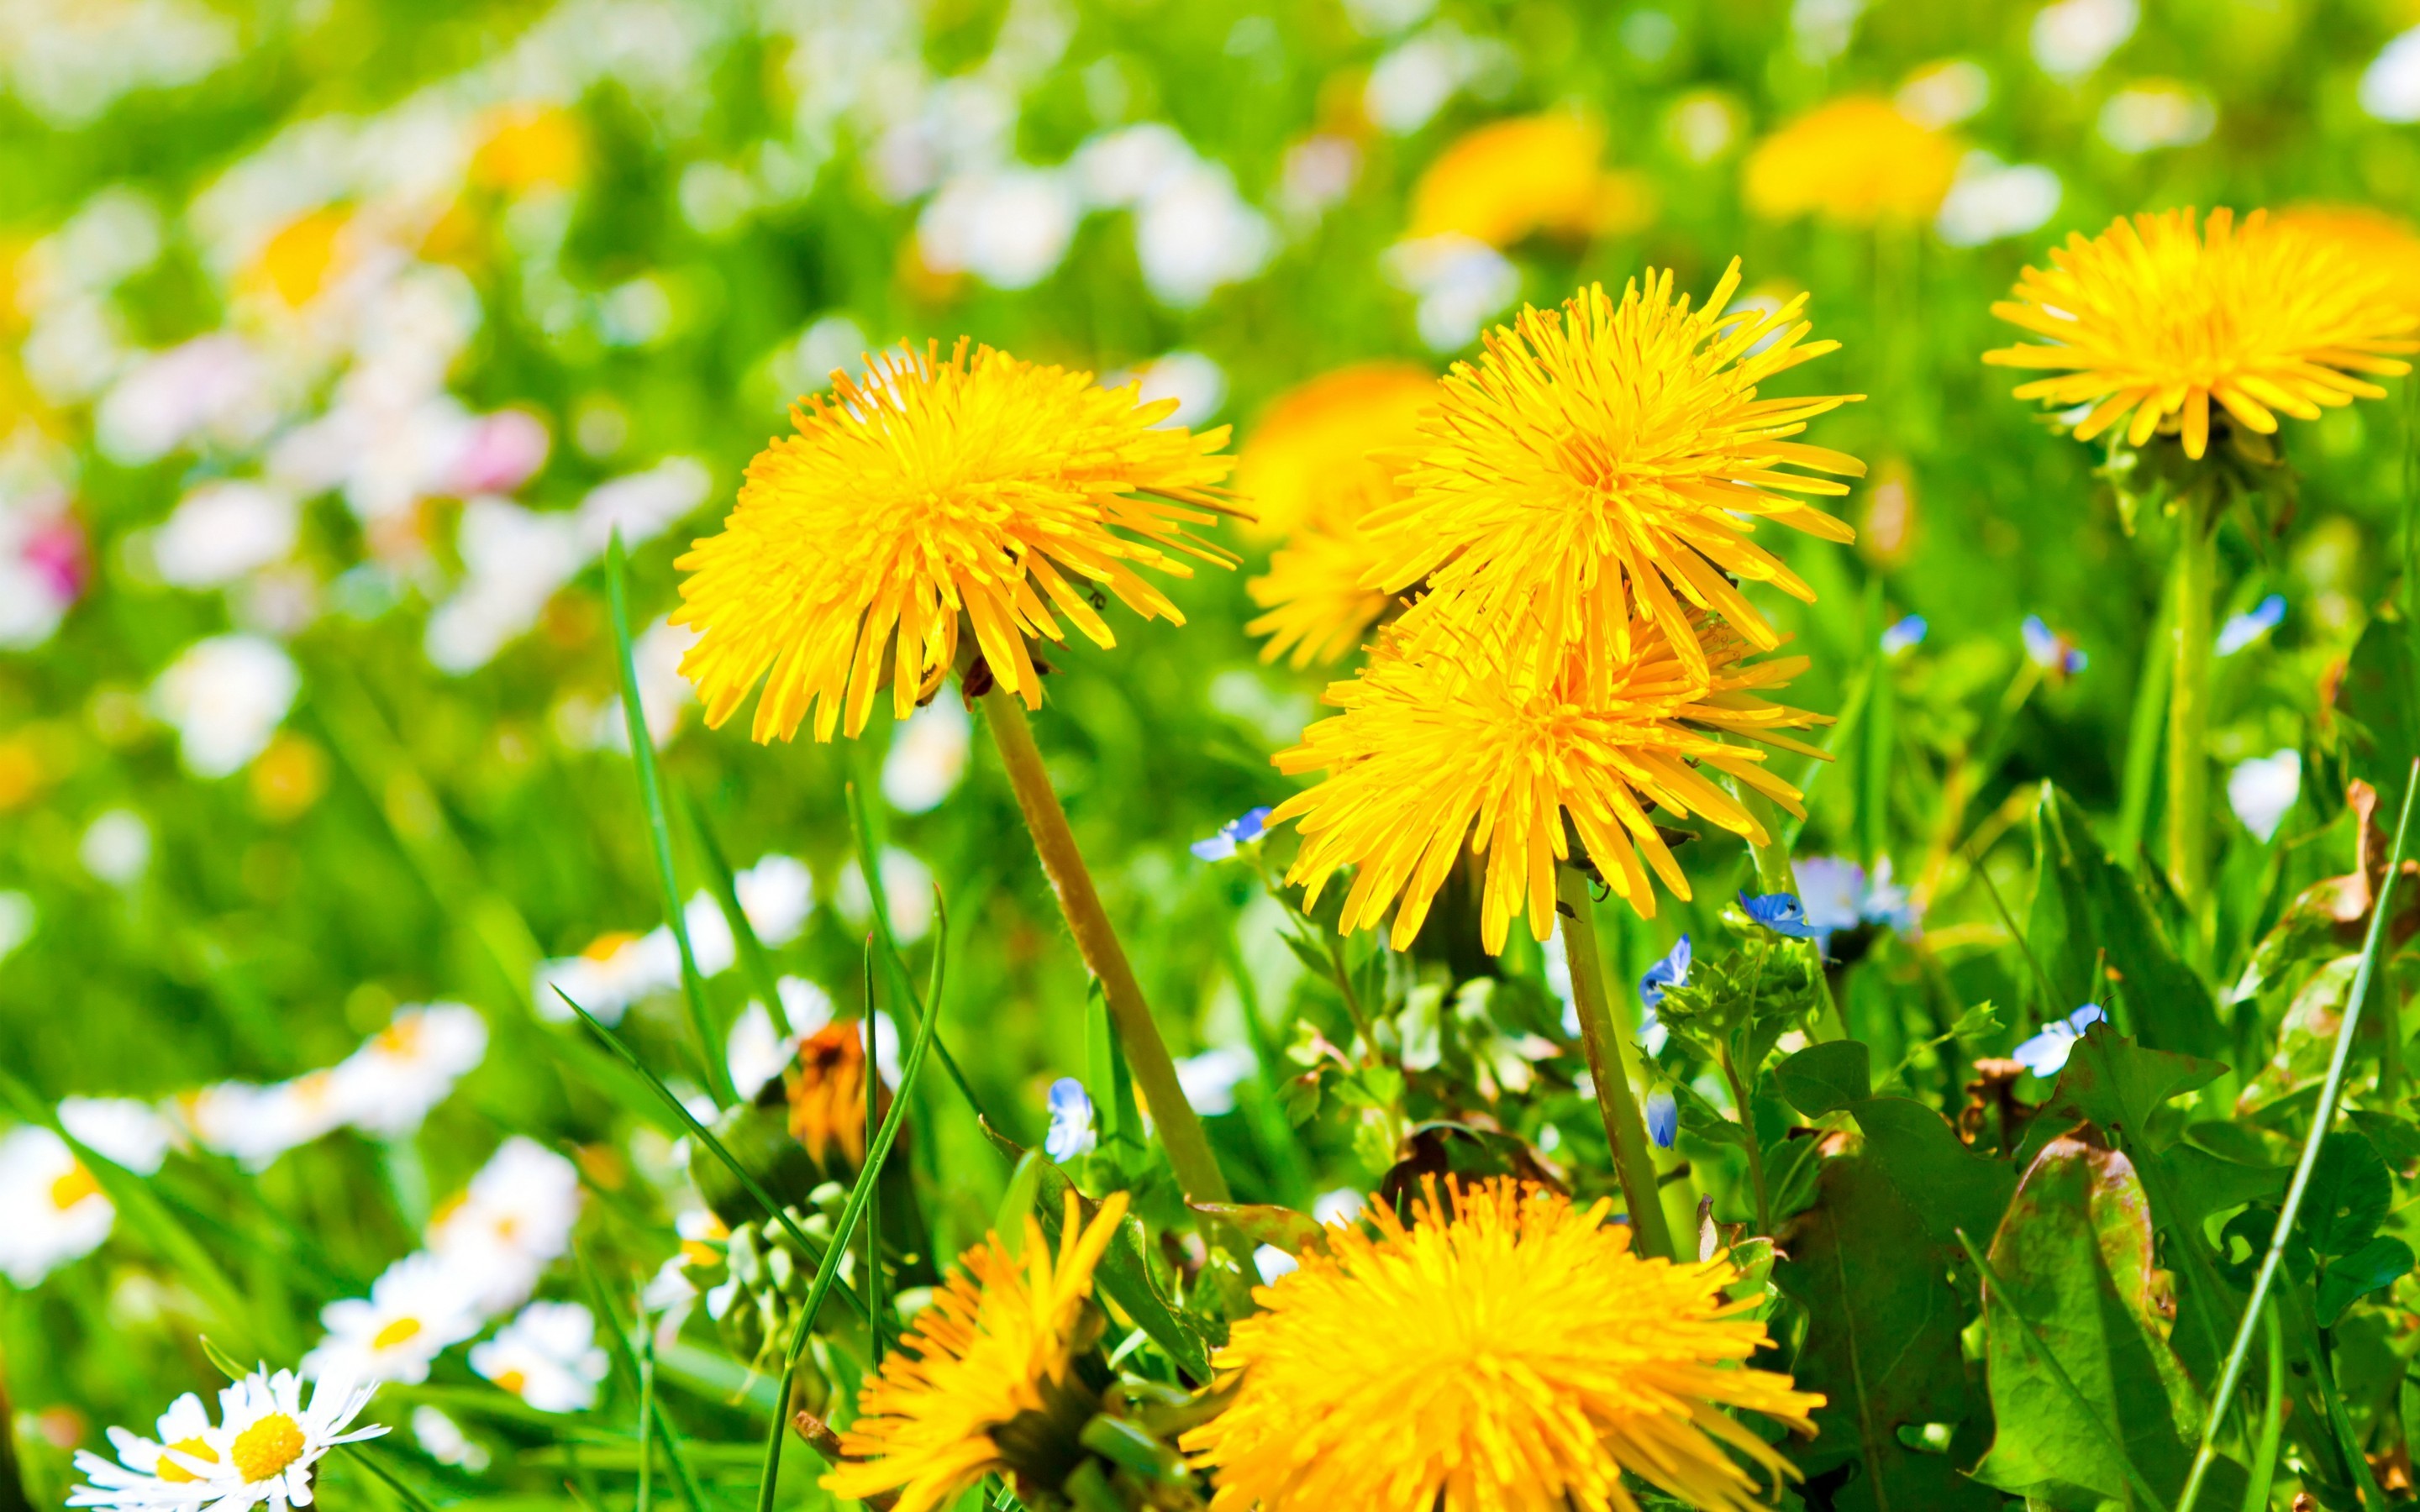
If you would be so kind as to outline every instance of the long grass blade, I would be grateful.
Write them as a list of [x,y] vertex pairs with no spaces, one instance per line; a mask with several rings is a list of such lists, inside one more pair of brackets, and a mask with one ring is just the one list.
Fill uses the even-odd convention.
[[2282,1323],[2275,1306],[2266,1308],[2263,1315],[2268,1364],[2267,1396],[2242,1512],[2269,1512],[2274,1471],[2281,1443],[2285,1388],[2285,1356]]
[[638,1441],[639,1459],[633,1512],[652,1512],[653,1481],[654,1353],[651,1338],[644,1332],[644,1319],[643,1311],[640,1316],[641,1339],[638,1367],[639,1386],[636,1437]]
[[[776,1389],[776,1411],[768,1438],[759,1490],[758,1512],[772,1512],[784,1438],[789,1430],[787,1416],[797,1365],[822,1304],[837,1280],[838,1265],[867,1206],[908,1107],[909,1095],[936,1037],[937,1013],[926,1012],[902,1069],[899,1087],[889,1114],[867,1149],[865,1160],[834,1228],[832,1244],[825,1250],[789,1342]],[[937,933],[931,987],[931,1001],[938,1003],[943,983],[948,943],[948,920],[945,903],[936,888]]]
[[[862,1288],[870,1319],[869,1337],[872,1365],[878,1371],[884,1353],[884,1323],[881,1296],[882,1290],[879,1183],[870,1187],[866,1202],[867,1269]],[[867,1010],[863,1021],[864,1046],[865,1129],[869,1147],[878,1125],[880,1080],[877,1062],[878,1023],[874,1011],[873,943],[868,940],[863,964],[864,1000]]]
[[[911,1007],[918,1018],[917,1032],[922,1033],[921,1022],[928,1009],[937,1013],[940,1003],[937,993],[928,1002],[918,999],[900,953],[889,916],[887,899],[879,879],[880,849],[860,785],[851,782],[845,786],[845,799],[849,810],[861,874],[866,884],[881,962],[895,1002]],[[970,1083],[945,1046],[937,1040],[936,1048],[943,1067],[972,1111],[981,1119],[990,1121]]]
[[617,653],[625,719],[670,928],[678,950],[686,1003],[692,1022],[706,1084],[720,1105],[727,1107],[737,1101],[727,1066],[719,1046],[690,935],[673,861],[670,828],[655,749],[640,698],[627,604],[627,556],[617,529],[610,538],[606,564],[609,607]]
[[2199,1445],[2175,1512],[2192,1512],[2215,1453],[2215,1438],[2240,1380],[2250,1347],[2316,1166],[2321,1145],[2335,1119],[2342,1086],[2379,957],[2383,929],[2407,843],[2415,791],[2420,793],[2420,757],[2411,764],[2397,825],[2333,1052],[2310,1129],[2211,1400]]
[[[557,994],[625,1063],[647,1081],[677,1117],[690,1134],[721,1162],[766,1211],[808,1254],[817,1253],[823,1248],[807,1238],[783,1207],[708,1129],[694,1117],[677,1096],[662,1084],[612,1030],[557,987]],[[843,1291],[861,1311],[864,1305],[854,1290],[844,1286]]]
[[358,1443],[342,1445],[350,1462],[358,1464],[368,1471],[413,1512],[436,1512],[431,1504],[380,1462],[376,1451],[363,1443]]
[[707,866],[713,891],[733,933],[739,961],[746,971],[752,990],[764,1003],[778,1036],[786,1037],[794,1031],[780,993],[778,977],[769,953],[755,933],[737,895],[737,877],[704,809],[693,794],[684,791],[682,795],[690,825]]
[[2122,1441],[2104,1420],[2101,1410],[2086,1396],[2055,1354],[2042,1327],[2025,1312],[1980,1248],[1962,1227],[1956,1236],[1978,1272],[2023,1327],[2032,1346],[2072,1405],[2098,1430],[2108,1447],[2117,1457],[2129,1487],[2137,1494],[2146,1512],[2154,1512],[2163,1505],[2163,1499],[2133,1463]]

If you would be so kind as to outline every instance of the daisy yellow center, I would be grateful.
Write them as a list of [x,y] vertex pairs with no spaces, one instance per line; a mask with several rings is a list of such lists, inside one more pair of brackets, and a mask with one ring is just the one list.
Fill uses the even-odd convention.
[[373,1350],[382,1350],[398,1347],[418,1335],[424,1330],[421,1321],[414,1317],[401,1317],[390,1322],[372,1337],[371,1346]]
[[423,1033],[422,1021],[416,1017],[396,1020],[377,1036],[377,1043],[382,1052],[393,1057],[410,1057],[417,1051]]
[[55,1210],[64,1212],[88,1198],[99,1195],[100,1189],[96,1180],[80,1162],[52,1182],[50,1190],[50,1198]]
[[232,1446],[231,1457],[235,1467],[248,1483],[268,1480],[291,1465],[305,1451],[306,1440],[296,1419],[282,1412],[263,1417],[238,1436]]
[[168,1456],[181,1456],[189,1459],[205,1463],[218,1463],[218,1454],[201,1437],[189,1437],[165,1445],[169,1454],[163,1457],[158,1463],[157,1475],[163,1481],[178,1484],[198,1482],[202,1476],[178,1463]]
[[523,1394],[527,1384],[526,1373],[518,1369],[507,1369],[494,1378],[494,1383],[503,1390],[517,1396]]

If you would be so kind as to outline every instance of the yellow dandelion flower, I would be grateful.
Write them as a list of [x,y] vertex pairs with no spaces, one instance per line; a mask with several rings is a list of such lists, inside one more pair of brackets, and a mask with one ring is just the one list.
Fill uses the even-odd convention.
[[1768,220],[1788,220],[1812,212],[1834,224],[1857,226],[1928,220],[1938,210],[1956,175],[1962,150],[1952,136],[1911,118],[1889,100],[1868,95],[1837,99],[1790,122],[1758,144],[1745,166],[1744,195],[1750,211]]
[[1077,1196],[1067,1193],[1062,1247],[1054,1258],[1036,1220],[1027,1217],[1022,1259],[1012,1257],[995,1234],[961,1257],[962,1266],[917,1319],[916,1330],[860,1394],[858,1420],[841,1435],[844,1460],[822,1482],[826,1490],[846,1499],[898,1492],[897,1512],[925,1512],[949,1504],[989,1473],[1018,1474],[1024,1453],[1001,1442],[1070,1443],[1093,1413],[1099,1393],[1077,1378],[1077,1355],[1093,1342],[1102,1323],[1090,1304],[1093,1273],[1126,1211],[1123,1193],[1106,1198],[1091,1224],[1082,1224]]
[[1492,122],[1466,133],[1445,149],[1421,175],[1412,193],[1410,237],[1459,234],[1500,249],[1541,231],[1579,237],[1637,230],[1652,218],[1652,194],[1637,175],[1602,168],[1605,131],[1599,121],[1576,112],[1558,111]]
[[483,123],[484,135],[470,162],[469,177],[473,182],[508,193],[520,193],[540,189],[576,188],[585,173],[587,155],[584,135],[574,114],[564,107],[539,104],[505,106],[489,113]]
[[1757,1479],[1724,1449],[1726,1445],[1777,1477],[1793,1472],[1776,1451],[1723,1410],[1757,1411],[1807,1433],[1823,1396],[1796,1391],[1789,1376],[1744,1366],[1767,1332],[1724,1294],[1737,1275],[1727,1256],[1690,1265],[1638,1258],[1626,1226],[1606,1222],[1609,1200],[1578,1210],[1564,1196],[1505,1179],[1419,1198],[1409,1228],[1383,1207],[1373,1214],[1377,1232],[1331,1228],[1326,1254],[1306,1253],[1296,1270],[1255,1293],[1265,1310],[1235,1323],[1216,1363],[1235,1393],[1225,1412],[1183,1439],[1197,1464],[1216,1469],[1215,1512],[1541,1512],[1559,1507],[1637,1509],[1621,1475],[1631,1473],[1707,1512],[1743,1512],[1762,1504]]
[[1235,461],[1234,490],[1253,514],[1243,532],[1251,539],[1275,540],[1288,536],[1307,521],[1358,515],[1373,498],[1392,497],[1398,466],[1373,455],[1419,445],[1420,415],[1437,400],[1435,375],[1413,363],[1383,361],[1353,364],[1311,378],[1279,395],[1260,413]]
[[1264,575],[1247,581],[1247,593],[1266,612],[1247,625],[1248,633],[1268,637],[1262,659],[1273,661],[1290,652],[1295,666],[1338,659],[1357,647],[1390,604],[1389,595],[1367,585],[1379,553],[1358,524],[1370,506],[1398,497],[1395,475],[1403,470],[1401,455],[1419,444],[1419,419],[1437,396],[1434,376],[1413,363],[1376,361],[1349,366],[1309,380],[1270,402],[1240,453],[1236,490],[1254,510],[1261,534],[1285,534]]
[[1339,518],[1304,526],[1271,557],[1268,573],[1247,581],[1247,592],[1254,603],[1267,611],[1246,625],[1248,634],[1266,637],[1260,658],[1270,663],[1287,656],[1295,668],[1336,661],[1358,647],[1393,601],[1388,594],[1365,586],[1380,557],[1376,545],[1355,521]]
[[2238,227],[2229,209],[2214,209],[2197,230],[2193,209],[2122,218],[2089,241],[2078,233],[2050,254],[2050,270],[2024,269],[2012,300],[1992,306],[2000,318],[2049,339],[2046,345],[2022,345],[1985,353],[1988,364],[2061,371],[2017,387],[2015,395],[2062,408],[2089,407],[2073,432],[2086,441],[2124,423],[2128,443],[2140,446],[2162,431],[2180,434],[2188,457],[2205,455],[2215,402],[2228,418],[2256,433],[2275,433],[2277,413],[2316,420],[2321,409],[2385,393],[2356,375],[2397,376],[2410,368],[2387,354],[2420,349],[2406,336],[2416,316],[2389,292],[2384,270],[2348,252],[2341,240],[2278,224],[2256,209]]
[[2380,275],[2384,286],[2381,295],[2398,309],[2420,319],[2420,231],[2403,218],[2371,207],[2317,204],[2293,207],[2273,215],[2271,222],[2279,230],[2335,243],[2350,261]]
[[1216,453],[1227,433],[1159,426],[1176,401],[1142,402],[1135,385],[1106,391],[1089,374],[1028,363],[964,340],[945,358],[937,344],[872,360],[862,383],[834,374],[835,393],[792,411],[797,434],[775,440],[753,460],[725,528],[681,557],[683,606],[672,618],[700,633],[680,665],[718,726],[763,682],[752,733],[758,741],[790,737],[812,709],[817,740],[861,733],[882,683],[892,684],[894,715],[903,718],[937,689],[955,660],[964,620],[1000,686],[1038,709],[1041,682],[1025,645],[1028,636],[1064,639],[1052,607],[1099,646],[1115,644],[1098,608],[1103,589],[1146,618],[1184,616],[1135,566],[1190,576],[1171,551],[1227,565],[1233,560],[1187,530],[1230,511],[1218,487],[1232,463]]
[[1839,543],[1854,538],[1851,527],[1791,495],[1844,496],[1846,486],[1784,470],[1859,476],[1865,465],[1846,454],[1792,441],[1809,420],[1861,395],[1758,399],[1765,379],[1838,347],[1834,341],[1807,342],[1804,294],[1775,310],[1723,311],[1741,281],[1736,258],[1700,309],[1673,295],[1669,270],[1630,284],[1619,304],[1592,285],[1554,312],[1526,308],[1513,325],[1490,332],[1478,364],[1457,363],[1441,382],[1419,469],[1404,475],[1405,497],[1371,510],[1361,527],[1387,545],[1370,585],[1394,594],[1426,579],[1430,591],[1402,622],[1408,627],[1446,618],[1505,623],[1535,613],[1549,647],[1606,639],[1590,626],[1612,626],[1615,638],[1636,618],[1672,627],[1683,659],[1702,677],[1704,666],[1681,601],[1723,616],[1761,649],[1778,644],[1777,634],[1733,581],[1766,582],[1810,602],[1813,589],[1749,538],[1760,517]]
[[1342,930],[1373,927],[1400,896],[1390,942],[1407,948],[1463,849],[1486,858],[1481,936],[1488,951],[1501,951],[1512,918],[1527,913],[1534,938],[1547,940],[1555,923],[1557,863],[1567,856],[1566,816],[1607,886],[1644,917],[1655,911],[1647,868],[1683,900],[1691,892],[1649,811],[1659,808],[1675,819],[1694,814],[1761,844],[1770,838],[1750,813],[1701,768],[1728,774],[1798,812],[1799,791],[1764,769],[1762,752],[1730,736],[1809,754],[1812,748],[1779,733],[1826,721],[1762,699],[1806,668],[1803,656],[1747,664],[1745,642],[1725,625],[1700,618],[1691,639],[1707,672],[1696,673],[1653,625],[1634,625],[1627,656],[1609,656],[1573,647],[1551,680],[1504,669],[1501,646],[1467,649],[1441,642],[1408,651],[1402,636],[1387,637],[1359,678],[1330,686],[1325,701],[1344,712],[1319,721],[1272,762],[1289,774],[1324,770],[1325,779],[1276,809],[1269,823],[1298,820],[1304,841],[1285,880],[1307,887],[1310,904],[1341,867],[1357,868],[1342,911]]

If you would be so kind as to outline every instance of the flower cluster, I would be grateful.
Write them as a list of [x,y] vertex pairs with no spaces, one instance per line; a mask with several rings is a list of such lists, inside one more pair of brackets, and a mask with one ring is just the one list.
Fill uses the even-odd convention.
[[[1275,758],[1281,770],[1326,775],[1270,816],[1298,822],[1306,841],[1286,876],[1315,894],[1341,868],[1356,869],[1343,927],[1373,927],[1393,907],[1393,943],[1406,946],[1464,852],[1484,859],[1480,931],[1487,949],[1501,950],[1512,918],[1526,916],[1536,939],[1552,933],[1557,867],[1580,861],[1643,916],[1655,911],[1649,872],[1683,899],[1690,890],[1653,817],[1701,817],[1761,844],[1771,838],[1740,792],[1751,790],[1796,812],[1797,790],[1769,772],[1764,747],[1813,753],[1785,733],[1821,722],[1767,698],[1805,667],[1803,658],[1752,659],[1781,638],[1742,588],[1762,582],[1807,600],[1813,590],[1753,539],[1761,520],[1843,542],[1852,531],[1805,500],[1842,495],[1860,461],[1793,439],[1847,396],[1759,398],[1761,383],[1836,347],[1807,340],[1804,296],[1774,308],[1730,304],[1741,278],[1735,262],[1701,307],[1675,293],[1668,270],[1631,284],[1619,302],[1592,285],[1555,311],[1530,310],[1488,336],[1479,363],[1456,364],[1438,385],[1389,492],[1356,516],[1367,593],[1410,595],[1357,678],[1331,686],[1326,702],[1342,710]],[[1326,643],[1353,618],[1330,616]]]

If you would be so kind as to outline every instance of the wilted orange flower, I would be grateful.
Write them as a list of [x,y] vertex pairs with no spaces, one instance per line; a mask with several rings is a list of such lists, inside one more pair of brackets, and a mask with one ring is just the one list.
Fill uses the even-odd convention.
[[2074,427],[2076,439],[2088,440],[2125,422],[2128,444],[2140,446],[2164,430],[2180,435],[2186,455],[2199,459],[2206,452],[2214,404],[2248,431],[2275,432],[2277,413],[2315,420],[2322,409],[2385,395],[2383,388],[2353,375],[2398,376],[2410,365],[2386,354],[2420,349],[2408,336],[2420,318],[2390,290],[2386,266],[2349,249],[2342,239],[2276,224],[2256,209],[2238,227],[2231,211],[2221,208],[2198,227],[2192,209],[2118,219],[2096,239],[2075,234],[2050,254],[2050,270],[2024,269],[2012,300],[1993,305],[1993,314],[2048,341],[1986,352],[1988,364],[2059,371],[2016,388],[2014,396],[2063,408],[2088,407]]
[[[830,1167],[829,1153],[837,1149],[850,1169],[862,1165],[867,1142],[866,1070],[861,1022],[835,1022],[803,1039],[784,1077],[790,1133],[820,1165]],[[888,1104],[888,1088],[877,1090],[876,1118]]]

